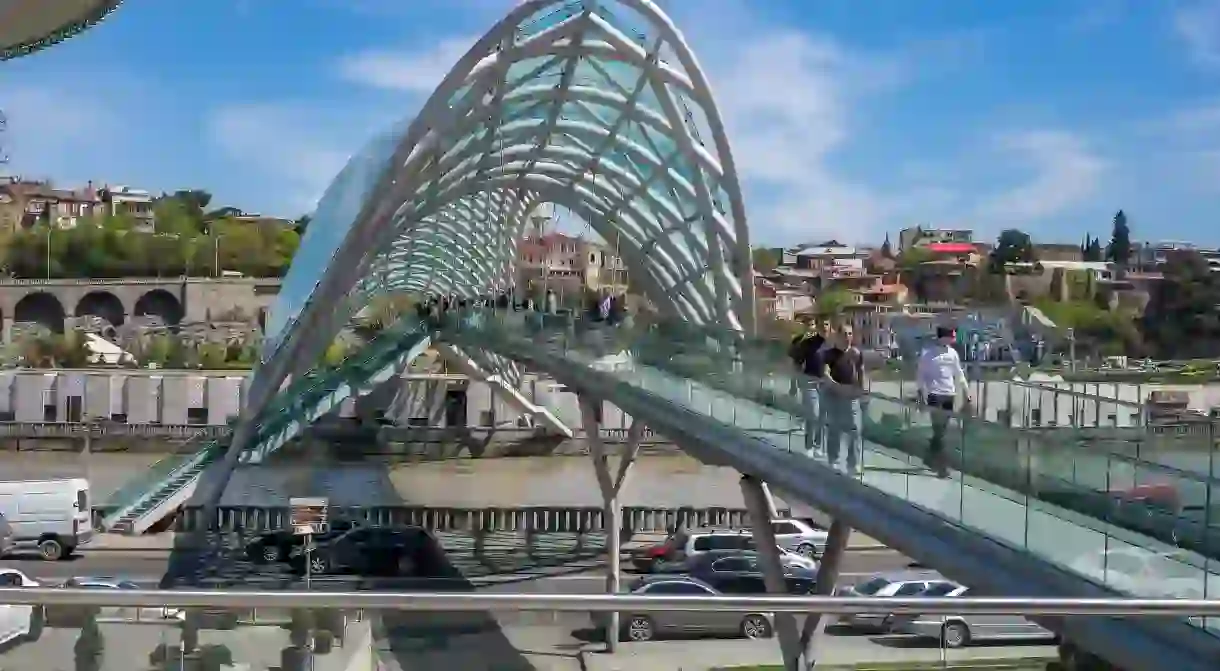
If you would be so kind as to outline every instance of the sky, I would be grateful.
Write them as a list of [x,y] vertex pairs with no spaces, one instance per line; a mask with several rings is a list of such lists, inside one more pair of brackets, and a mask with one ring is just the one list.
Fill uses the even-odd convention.
[[[777,245],[835,238],[848,243],[879,244],[884,235],[912,225],[971,228],[982,241],[1009,227],[1026,230],[1039,242],[1079,242],[1087,232],[1107,239],[1115,211],[1126,211],[1136,239],[1192,241],[1213,248],[1220,242],[1220,0],[867,0],[661,0],[709,74],[743,185],[752,243]],[[43,53],[0,64],[0,107],[7,116],[8,171],[69,186],[90,181],[162,190],[203,188],[245,211],[293,217],[309,212],[329,181],[370,137],[414,113],[464,51],[513,5],[513,0],[128,0],[110,19],[88,32]]]

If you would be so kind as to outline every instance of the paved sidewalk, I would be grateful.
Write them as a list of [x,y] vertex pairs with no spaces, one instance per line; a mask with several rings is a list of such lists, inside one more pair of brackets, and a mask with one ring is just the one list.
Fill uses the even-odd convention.
[[[582,650],[581,658],[585,671],[637,671],[641,670],[698,671],[754,665],[782,665],[778,641],[773,639],[764,641],[726,640],[664,641],[622,644],[618,652],[612,655],[602,652],[603,644],[590,644]],[[836,665],[905,662],[927,663],[942,661],[942,652],[938,647],[919,645],[894,637],[829,636],[819,641],[822,650],[819,664]],[[1052,646],[1024,646],[980,647],[944,651],[943,658],[949,664],[970,661],[1005,659],[1057,659],[1056,649]]]

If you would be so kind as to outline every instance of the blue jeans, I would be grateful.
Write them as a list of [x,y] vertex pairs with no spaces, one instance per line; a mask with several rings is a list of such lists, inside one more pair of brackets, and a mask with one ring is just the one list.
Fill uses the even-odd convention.
[[819,447],[822,443],[822,435],[825,424],[822,405],[820,401],[820,394],[813,380],[802,378],[799,382],[803,410],[805,442],[805,451],[811,451]]
[[861,423],[862,417],[860,400],[856,398],[827,394],[822,401],[826,418],[826,449],[828,462],[833,465],[838,464],[842,438],[847,438],[847,448],[846,463],[849,468],[853,468],[860,464],[862,447],[861,432]]

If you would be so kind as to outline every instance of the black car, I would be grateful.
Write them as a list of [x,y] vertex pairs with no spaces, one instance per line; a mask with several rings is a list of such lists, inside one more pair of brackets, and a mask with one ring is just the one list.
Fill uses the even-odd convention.
[[[401,577],[437,577],[443,574],[445,563],[444,553],[440,545],[427,530],[417,527],[369,527],[355,528],[315,547],[308,555],[308,566],[310,574],[350,574]],[[289,561],[296,572],[304,574],[306,567],[306,552],[295,550]]]
[[[257,563],[274,563],[288,561],[296,549],[303,547],[305,540],[305,535],[296,534],[289,528],[260,534],[247,542],[245,546],[245,552],[248,558]],[[314,535],[312,539],[315,545],[326,543],[360,526],[358,521],[338,519],[329,523],[329,528],[325,533]]]
[[[761,594],[767,591],[755,553],[744,552],[735,554],[716,556],[710,556],[705,560],[693,562],[688,568],[688,573],[691,577],[707,583],[719,591],[728,594]],[[817,571],[798,567],[785,567],[785,578],[789,593],[796,594],[811,594],[816,584]]]

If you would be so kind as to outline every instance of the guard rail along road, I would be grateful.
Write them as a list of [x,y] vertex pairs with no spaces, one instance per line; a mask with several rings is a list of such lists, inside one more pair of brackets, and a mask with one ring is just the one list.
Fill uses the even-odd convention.
[[[465,508],[459,507],[398,506],[346,507],[330,507],[330,517],[357,520],[373,525],[399,525],[418,526],[433,531],[555,533],[600,533],[606,531],[604,511],[600,506],[577,507],[546,506]],[[717,507],[699,508],[690,507],[664,508],[624,506],[622,534],[627,538],[636,533],[670,532],[683,528],[715,527],[741,529],[750,528],[746,509]],[[223,532],[256,533],[289,528],[289,507],[219,506],[214,519],[206,519],[201,505],[181,508],[174,521],[173,531],[192,532],[207,529]],[[107,511],[99,508],[92,511],[96,529]],[[784,509],[779,511],[781,517],[789,515],[791,511]]]

